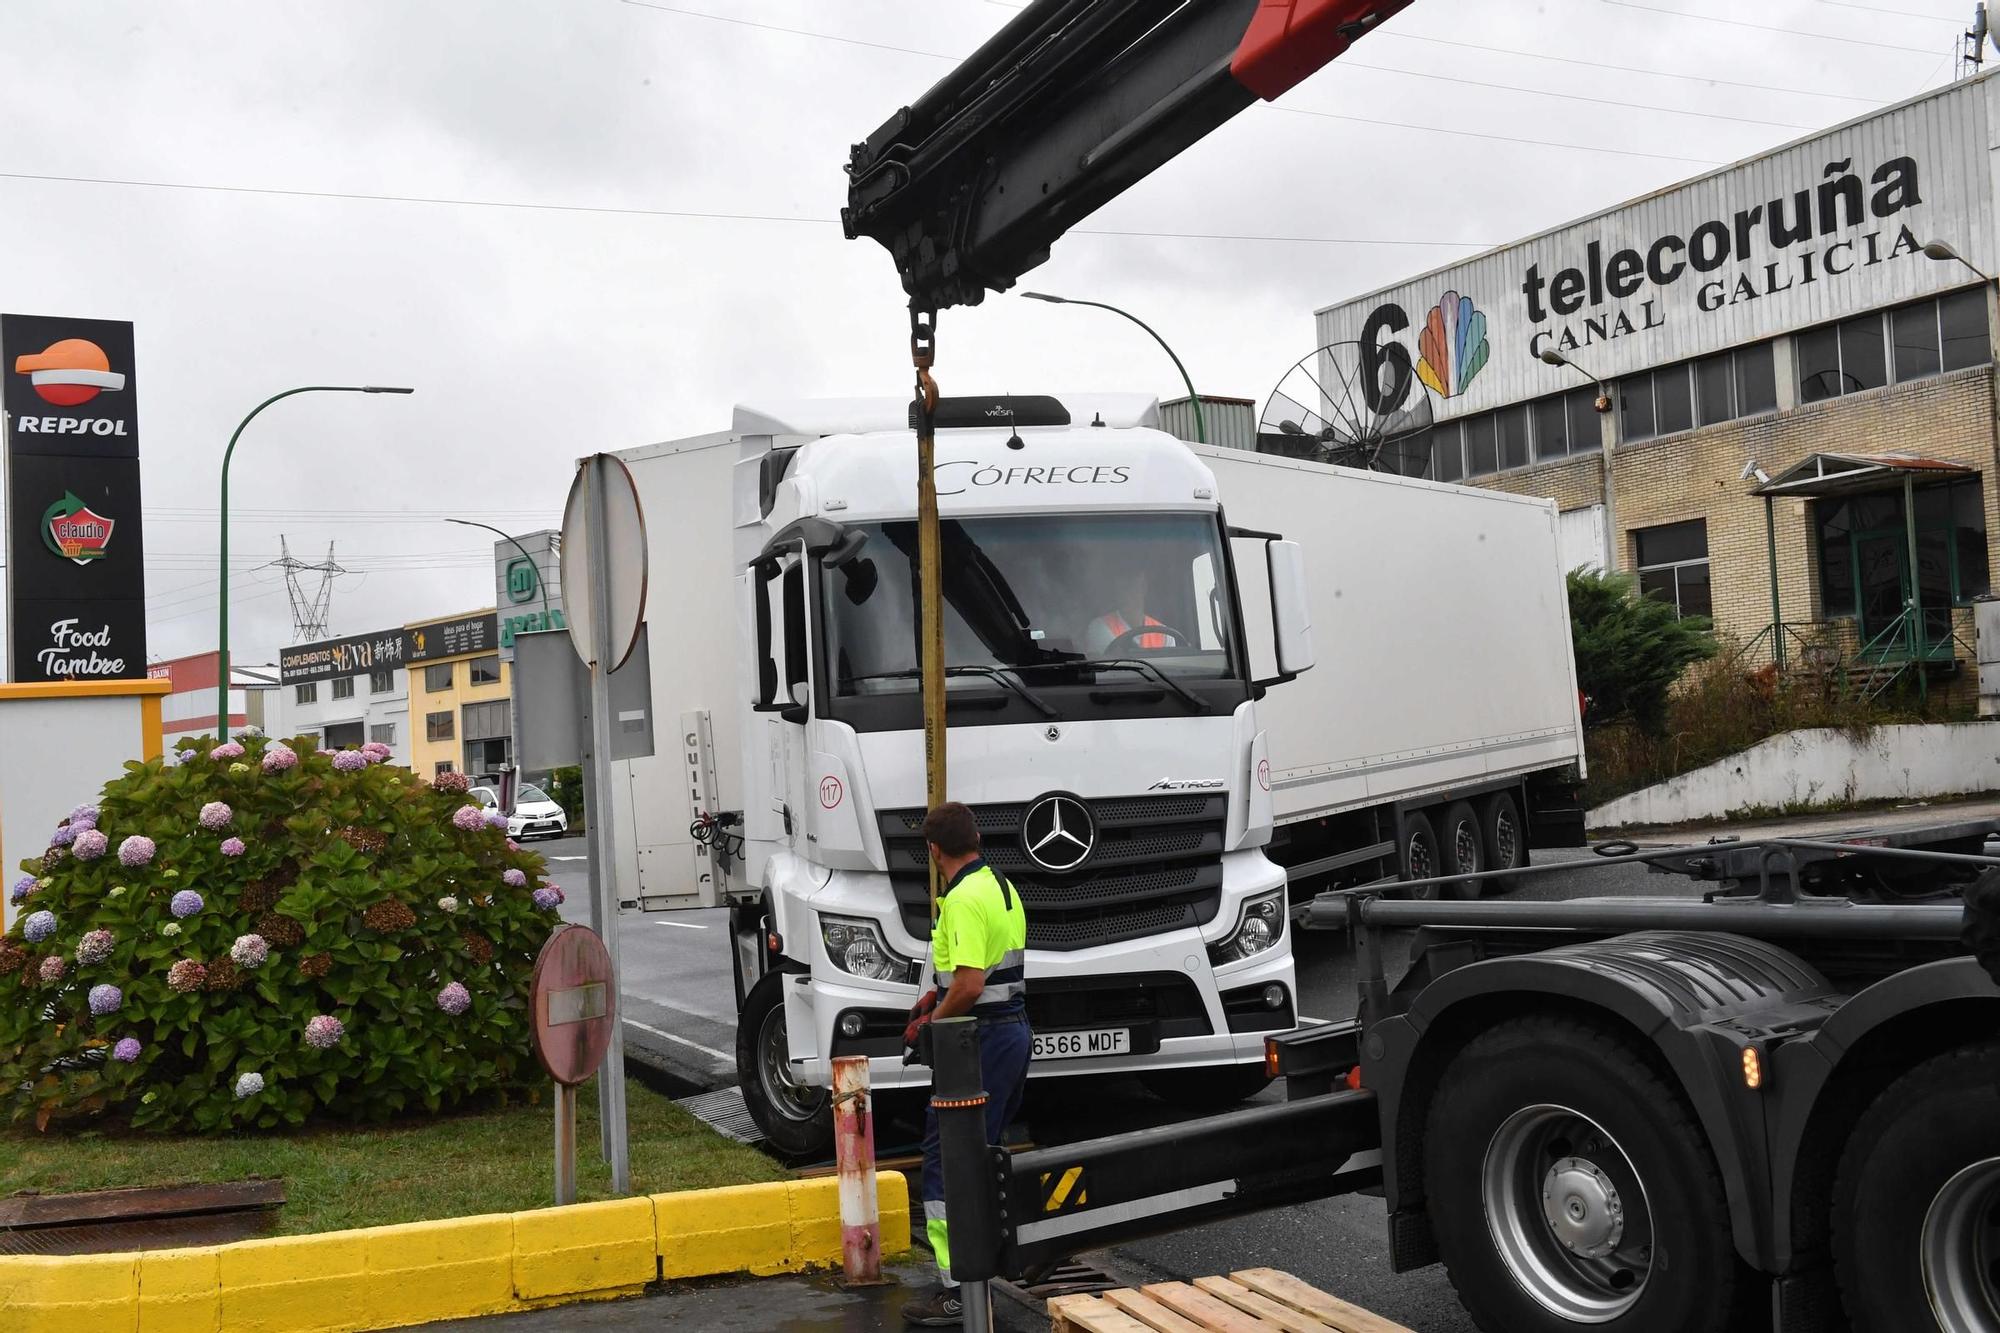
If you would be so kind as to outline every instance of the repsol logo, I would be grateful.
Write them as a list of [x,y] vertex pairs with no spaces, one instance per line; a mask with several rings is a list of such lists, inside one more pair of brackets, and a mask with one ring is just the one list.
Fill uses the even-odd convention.
[[[1000,466],[980,463],[976,460],[954,460],[937,464],[935,469],[940,497],[964,493],[969,489],[1008,485],[1056,487],[1065,486],[1127,484],[1130,480],[1130,467],[1125,465]],[[946,489],[946,481],[957,481],[956,488]]]
[[90,434],[104,436],[125,436],[129,434],[126,421],[107,418],[88,419],[49,415],[40,416],[18,415],[13,418],[13,430],[20,434]]

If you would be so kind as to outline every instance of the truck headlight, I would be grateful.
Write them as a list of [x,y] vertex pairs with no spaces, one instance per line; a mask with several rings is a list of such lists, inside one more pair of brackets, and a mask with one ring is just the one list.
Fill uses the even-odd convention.
[[879,925],[870,920],[822,915],[820,921],[823,941],[829,958],[837,968],[852,975],[876,981],[908,982],[915,979],[916,963],[888,947]]
[[1286,890],[1281,889],[1246,900],[1234,928],[1228,936],[1207,946],[1212,967],[1241,961],[1271,948],[1283,938],[1286,918],[1285,906]]

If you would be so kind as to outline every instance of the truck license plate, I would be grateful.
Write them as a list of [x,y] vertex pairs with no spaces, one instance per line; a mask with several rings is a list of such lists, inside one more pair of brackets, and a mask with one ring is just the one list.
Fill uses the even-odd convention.
[[1033,1036],[1032,1059],[1059,1059],[1130,1053],[1130,1029],[1100,1029],[1081,1031],[1038,1033]]

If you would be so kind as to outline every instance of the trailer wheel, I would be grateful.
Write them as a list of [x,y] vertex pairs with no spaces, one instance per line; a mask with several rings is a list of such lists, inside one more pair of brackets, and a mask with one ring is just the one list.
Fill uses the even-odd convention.
[[[1471,804],[1463,799],[1446,806],[1438,825],[1442,873],[1448,875],[1475,874],[1485,868],[1484,843],[1480,822]],[[1477,899],[1483,886],[1478,880],[1443,887],[1445,897],[1457,900]]]
[[1924,1062],[1894,1081],[1876,1097],[1852,1133],[1836,1174],[1831,1221],[1835,1267],[1849,1319],[1856,1329],[1940,1329],[1947,1333],[1971,1333],[2000,1327],[2000,1140],[2000,1046],[1988,1044],[1954,1050]]
[[[1427,879],[1443,874],[1437,836],[1429,818],[1420,811],[1410,811],[1401,816],[1399,857],[1403,878],[1407,880]],[[1409,891],[1412,897],[1423,899],[1436,899],[1439,894],[1438,886],[1431,885]]]
[[770,971],[753,986],[739,1015],[736,1046],[737,1071],[746,1107],[775,1150],[789,1159],[816,1158],[830,1155],[833,1142],[832,1112],[827,1090],[797,1083],[790,1072],[782,987],[787,974]]
[[1448,1065],[1428,1115],[1424,1156],[1428,1212],[1444,1263],[1459,1297],[1480,1328],[1515,1333],[1554,1333],[1586,1326],[1623,1333],[1720,1333],[1731,1326],[1738,1273],[1722,1180],[1704,1137],[1682,1097],[1626,1040],[1585,1022],[1537,1015],[1499,1023],[1470,1042]]
[[[1511,792],[1501,791],[1492,794],[1482,803],[1480,817],[1487,866],[1494,870],[1512,870],[1529,864],[1526,831],[1517,802]],[[1495,892],[1505,892],[1517,886],[1518,882],[1508,878],[1488,879],[1482,887]]]

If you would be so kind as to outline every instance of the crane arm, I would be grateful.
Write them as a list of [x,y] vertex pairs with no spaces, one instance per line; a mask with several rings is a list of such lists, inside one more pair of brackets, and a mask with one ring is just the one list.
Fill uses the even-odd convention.
[[983,46],[913,104],[899,111],[851,152],[849,200],[841,215],[848,238],[871,236],[891,252],[913,308],[929,310],[979,303],[987,290],[1004,291],[1048,257],[1052,244],[1074,225],[1254,102],[1274,99],[1345,51],[1411,0],[1034,0]]

